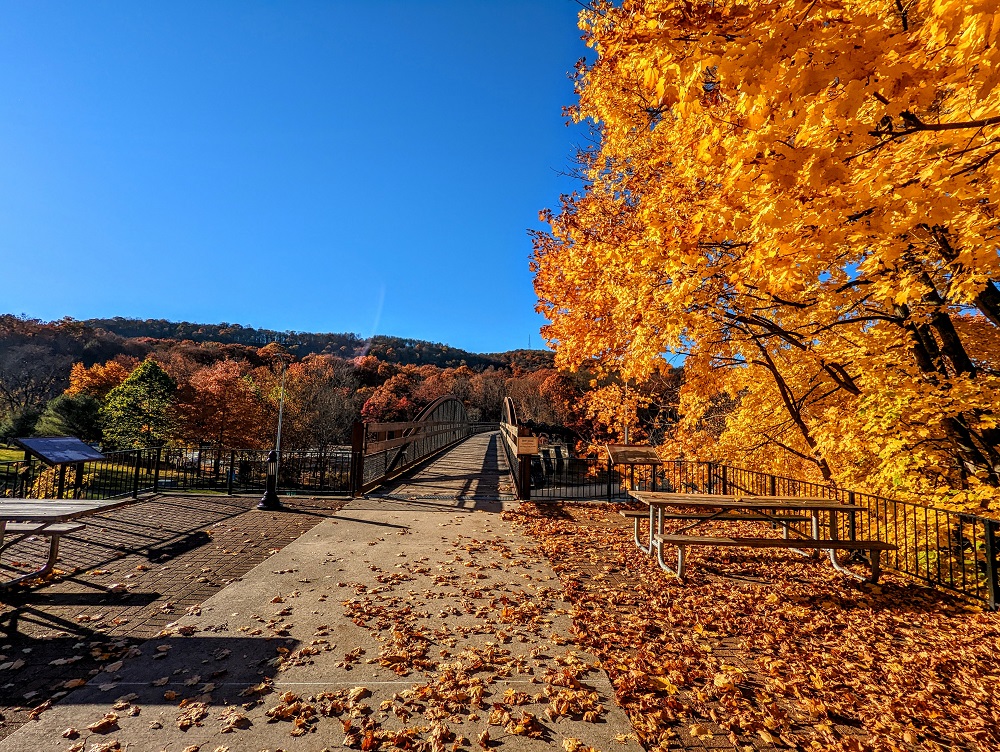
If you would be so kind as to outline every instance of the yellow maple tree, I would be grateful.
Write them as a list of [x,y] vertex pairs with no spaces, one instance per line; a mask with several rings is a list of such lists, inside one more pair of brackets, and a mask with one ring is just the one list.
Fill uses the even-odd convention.
[[[573,119],[593,125],[597,146],[579,155],[584,188],[544,215],[552,229],[535,237],[536,289],[561,366],[601,368],[638,381],[657,371],[668,353],[686,354],[681,422],[668,450],[814,475],[833,483],[865,483],[874,490],[986,505],[1000,497],[1000,434],[996,425],[1000,391],[1000,353],[989,345],[1000,326],[1000,235],[995,214],[1000,196],[1000,14],[991,0],[718,1],[628,0],[617,5],[600,0],[580,14],[580,26],[597,58],[578,65]],[[722,394],[733,403],[722,430],[706,449],[702,418]]]

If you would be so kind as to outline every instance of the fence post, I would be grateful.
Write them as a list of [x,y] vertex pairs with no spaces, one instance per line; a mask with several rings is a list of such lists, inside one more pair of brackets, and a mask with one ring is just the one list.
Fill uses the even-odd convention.
[[60,464],[59,467],[57,490],[56,499],[62,499],[64,494],[66,470],[66,464]]
[[161,470],[162,447],[157,447],[154,469],[154,473],[153,490],[155,494],[158,490],[158,486]]
[[230,451],[227,473],[227,494],[232,495],[234,491],[235,461],[235,450]]
[[135,459],[133,467],[134,474],[132,486],[132,498],[137,498],[139,490],[139,477],[141,466],[141,450],[135,450]]
[[349,488],[351,497],[355,497],[360,494],[363,485],[365,440],[366,430],[364,423],[356,420],[352,426],[352,445],[351,464],[349,470]]
[[1000,564],[1000,551],[998,551],[998,530],[1000,523],[996,520],[984,520],[985,556],[988,604],[990,610],[996,610],[1000,604],[1000,572],[998,568]]
[[82,494],[82,490],[84,471],[84,463],[80,462],[75,465],[74,485],[73,498],[78,500]]
[[[856,532],[857,515],[855,511],[852,509],[848,515],[849,527],[849,539],[853,541],[857,540],[857,530]],[[855,491],[851,490],[848,493],[848,503],[852,506],[856,505]]]
[[607,461],[607,496],[609,503],[613,497],[612,481],[613,473],[613,466],[612,461],[609,456],[609,458]]
[[728,466],[724,465],[721,467],[722,481],[722,494],[724,495],[729,493],[728,482]]
[[777,496],[777,478],[773,474],[769,476],[769,496]]
[[706,465],[707,469],[707,493],[712,495],[713,491],[714,482],[713,478],[714,472],[713,463],[707,461]]

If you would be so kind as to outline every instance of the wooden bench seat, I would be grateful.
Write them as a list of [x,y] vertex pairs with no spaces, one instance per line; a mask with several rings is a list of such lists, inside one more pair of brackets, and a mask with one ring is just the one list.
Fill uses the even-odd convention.
[[55,524],[10,522],[6,524],[5,529],[7,533],[19,534],[60,535],[66,535],[76,532],[85,528],[85,524],[81,523],[61,523]]
[[[883,551],[897,550],[897,546],[887,542],[867,540],[820,540],[805,538],[766,538],[702,536],[671,534],[656,534],[653,538],[659,564],[666,571],[676,575],[680,578],[684,575],[684,549],[688,546],[705,546],[728,547],[802,549],[829,550],[832,563],[837,564],[834,552],[839,550],[858,551],[868,551],[871,565],[871,575],[870,582],[877,583],[881,569],[881,555]],[[670,568],[663,559],[663,544],[675,545],[678,550],[678,561],[676,570]],[[838,566],[839,571],[847,571]]]
[[[811,520],[810,516],[794,515],[733,514],[735,513],[713,514],[660,513],[660,519],[703,521],[707,520],[711,521],[718,520],[756,521],[771,522],[777,521],[786,522],[807,522]],[[638,510],[623,510],[618,513],[627,519],[648,519],[648,511]]]

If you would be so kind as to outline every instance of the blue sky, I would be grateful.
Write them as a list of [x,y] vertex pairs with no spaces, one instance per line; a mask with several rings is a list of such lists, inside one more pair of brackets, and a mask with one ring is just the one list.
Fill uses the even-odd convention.
[[579,7],[573,0],[434,0],[330,2],[7,2],[0,5],[0,252],[5,273],[0,310],[44,319],[122,316],[241,324],[284,330],[379,333],[437,341],[479,352],[541,345],[530,272],[528,228],[539,227],[537,213],[575,185],[558,172],[568,169],[580,131],[565,126],[560,109],[575,100],[567,73],[586,51],[575,23]]

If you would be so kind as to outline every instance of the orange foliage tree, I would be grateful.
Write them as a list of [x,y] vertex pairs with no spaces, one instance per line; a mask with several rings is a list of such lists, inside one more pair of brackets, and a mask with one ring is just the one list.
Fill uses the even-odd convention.
[[[578,65],[575,120],[592,122],[598,146],[580,155],[584,189],[563,199],[559,212],[543,212],[552,230],[537,235],[533,262],[540,309],[552,321],[545,331],[564,367],[587,366],[640,382],[661,369],[666,353],[686,354],[681,422],[667,451],[739,462],[897,493],[985,506],[1000,497],[1000,435],[997,430],[1000,354],[992,347],[1000,321],[997,205],[1000,200],[1000,19],[993,1],[894,3],[871,0],[762,1],[600,0],[581,14],[581,27],[597,59]],[[724,429],[706,441],[705,418],[727,403]]]
[[103,364],[98,363],[88,368],[79,362],[72,364],[69,380],[69,385],[65,392],[69,396],[84,394],[100,399],[104,399],[110,391],[122,383],[140,362],[135,358],[122,358],[109,361]]
[[255,448],[268,445],[271,437],[269,404],[256,382],[249,376],[246,364],[230,360],[223,360],[195,372],[188,383],[181,390],[181,398],[176,407],[178,418],[178,432],[186,441],[200,444],[211,443],[221,447],[246,447]]

